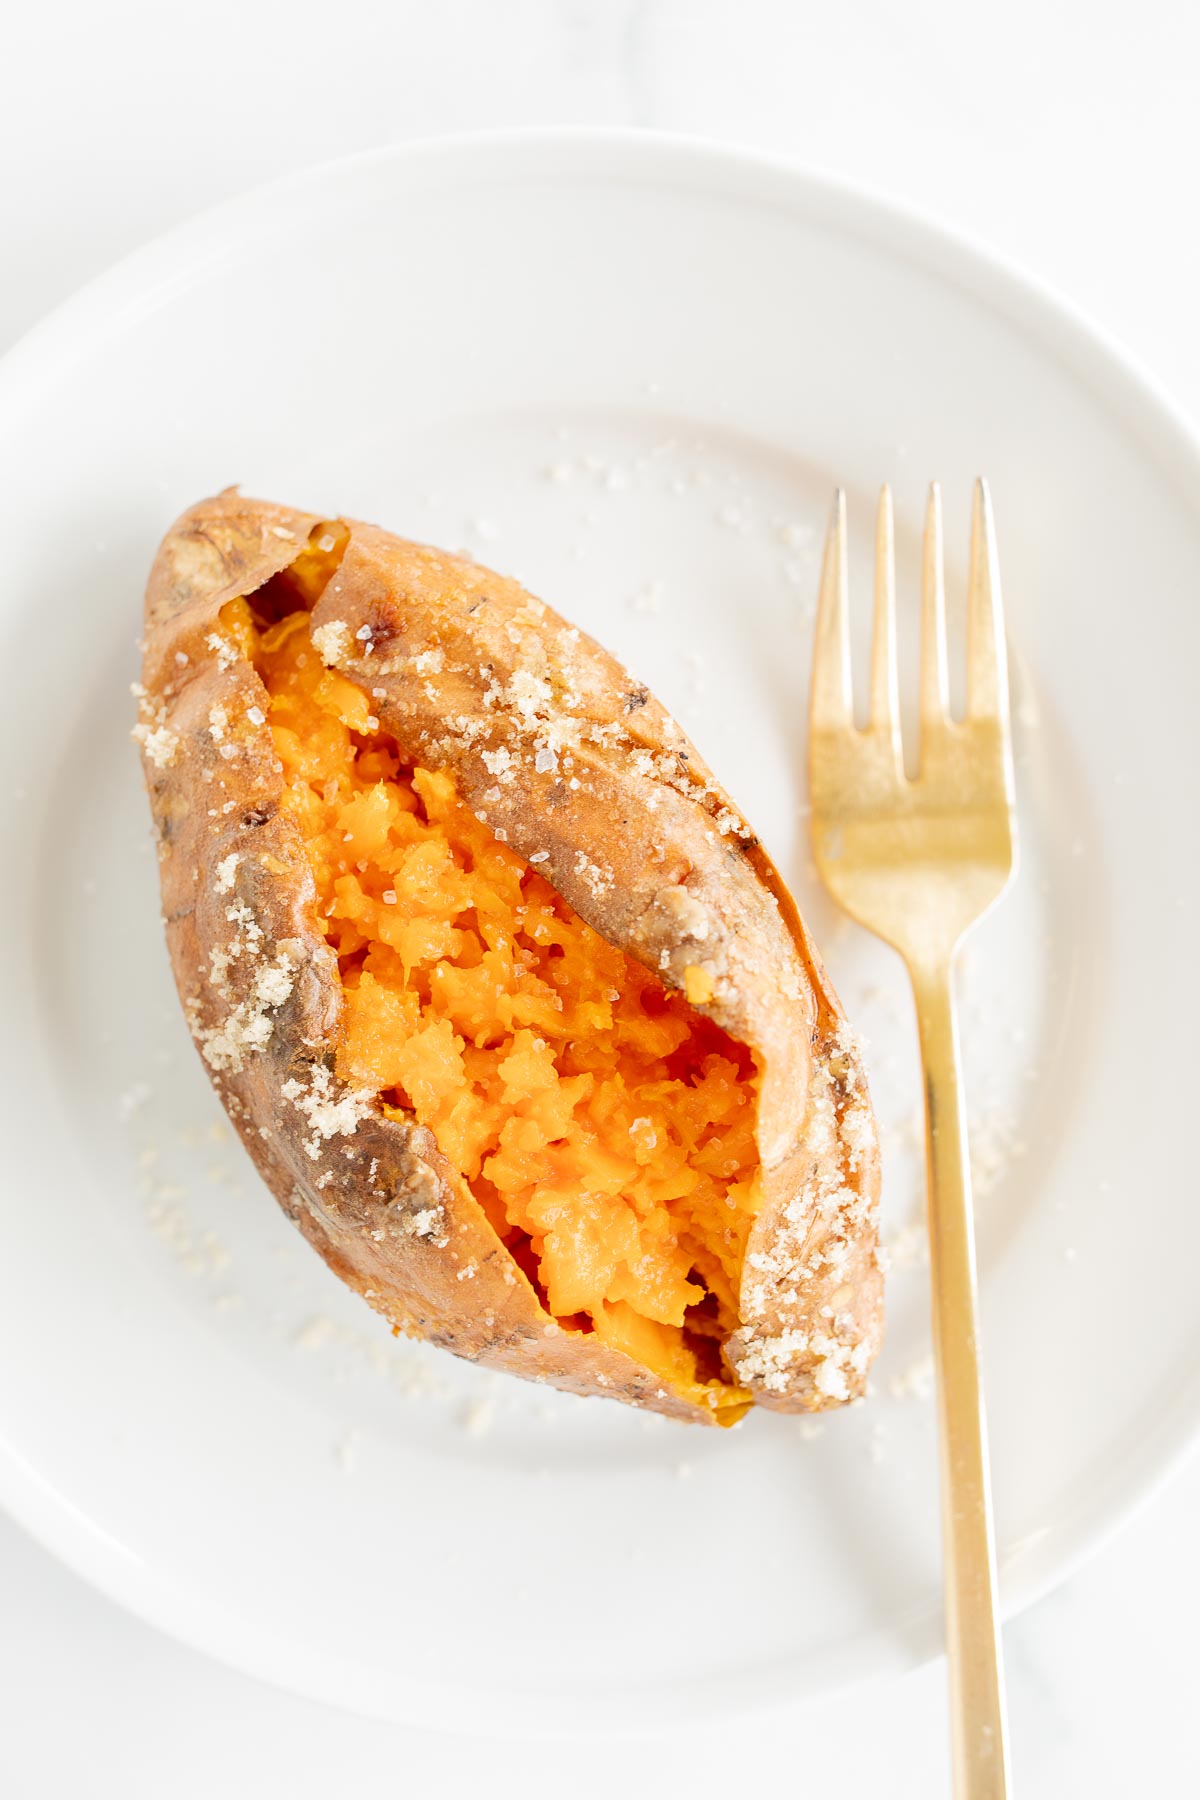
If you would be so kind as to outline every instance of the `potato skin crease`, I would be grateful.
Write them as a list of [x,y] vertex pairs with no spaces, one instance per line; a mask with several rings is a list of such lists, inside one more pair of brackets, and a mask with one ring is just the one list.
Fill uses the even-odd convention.
[[816,1411],[860,1397],[883,1331],[882,1276],[877,1244],[879,1156],[861,1059],[828,978],[780,875],[678,725],[614,658],[511,580],[469,561],[356,522],[300,512],[226,491],[185,511],[162,540],[147,584],[139,736],[158,845],[165,929],[178,992],[214,1085],[267,1187],[332,1270],[400,1330],[495,1368],[581,1394],[598,1394],[688,1421],[714,1420],[624,1353],[554,1321],[427,1129],[384,1115],[377,1099],[348,1093],[333,1074],[343,999],[335,959],[316,922],[314,881],[297,828],[282,809],[283,775],[266,721],[269,697],[256,671],[221,630],[220,611],[232,598],[252,596],[326,532],[349,535],[339,564],[312,611],[312,629],[325,661],[370,696],[371,709],[411,762],[452,772],[463,801],[545,876],[589,926],[680,991],[698,979],[711,998],[695,1007],[751,1049],[759,1074],[758,1132],[763,1198],[748,1244],[739,1297],[740,1324],[723,1349],[729,1367],[758,1404],[784,1411]]

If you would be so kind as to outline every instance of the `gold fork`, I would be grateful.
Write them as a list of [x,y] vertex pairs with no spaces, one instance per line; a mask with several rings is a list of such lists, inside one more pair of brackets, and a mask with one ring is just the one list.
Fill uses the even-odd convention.
[[809,748],[812,835],[817,866],[832,895],[849,914],[901,953],[914,988],[924,1075],[934,1341],[938,1379],[946,1622],[955,1792],[960,1800],[1003,1800],[1008,1783],[1005,1713],[978,1329],[971,1185],[952,978],[954,958],[964,934],[1002,894],[1014,870],[1016,834],[1005,648],[998,567],[988,490],[981,480],[974,491],[969,570],[966,714],[960,722],[949,715],[940,490],[931,486],[923,542],[918,775],[910,781],[904,770],[898,707],[892,500],[885,485],[878,506],[869,724],[854,726],[849,659],[845,498],[838,491],[824,555],[812,675]]

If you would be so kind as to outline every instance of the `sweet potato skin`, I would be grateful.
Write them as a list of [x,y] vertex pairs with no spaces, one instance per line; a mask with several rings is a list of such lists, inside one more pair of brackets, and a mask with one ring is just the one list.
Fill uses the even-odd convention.
[[376,1104],[342,1090],[332,1072],[342,1003],[335,962],[314,919],[314,888],[303,845],[281,806],[282,774],[265,720],[267,697],[259,677],[220,630],[220,610],[233,597],[253,594],[327,530],[350,531],[341,563],[313,609],[313,634],[326,660],[371,696],[372,709],[411,760],[452,771],[464,801],[538,867],[590,926],[680,989],[694,969],[713,998],[699,1008],[753,1050],[760,1072],[759,1133],[765,1200],[750,1237],[740,1299],[740,1327],[726,1346],[727,1361],[760,1404],[812,1411],[859,1396],[882,1332],[882,1281],[877,1251],[878,1154],[861,1062],[825,973],[778,873],[679,727],[615,660],[512,581],[467,561],[352,521],[332,521],[229,492],[191,507],[166,534],[147,583],[140,740],[159,850],[164,919],[177,988],[213,1082],[267,1186],[332,1269],[397,1327],[470,1359],[578,1393],[601,1394],[683,1419],[712,1421],[632,1360],[589,1335],[558,1327],[427,1130],[384,1117]]

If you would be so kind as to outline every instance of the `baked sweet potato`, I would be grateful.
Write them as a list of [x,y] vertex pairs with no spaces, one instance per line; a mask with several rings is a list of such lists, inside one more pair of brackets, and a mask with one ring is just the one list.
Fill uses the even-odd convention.
[[473,1360],[580,1393],[602,1394],[684,1419],[731,1424],[752,1404],[813,1411],[860,1395],[882,1328],[875,1131],[858,1053],[793,902],[764,851],[675,722],[616,661],[515,583],[473,563],[348,520],[320,518],[227,492],[193,507],[168,531],[149,575],[139,737],[158,840],[166,931],[181,1000],[212,1080],[268,1187],[330,1267],[395,1326]]

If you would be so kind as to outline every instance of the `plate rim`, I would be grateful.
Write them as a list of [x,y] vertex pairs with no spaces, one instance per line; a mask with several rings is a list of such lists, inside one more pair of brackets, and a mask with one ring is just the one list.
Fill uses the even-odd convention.
[[[436,164],[469,181],[492,158],[509,157],[517,177],[522,154],[577,177],[589,157],[615,175],[637,173],[651,186],[685,173],[696,190],[716,192],[734,180],[809,220],[844,231],[909,262],[1011,320],[1043,351],[1064,364],[1122,422],[1200,519],[1200,429],[1135,354],[1056,288],[972,235],[869,185],[825,172],[794,158],[701,136],[637,128],[548,126],[433,135],[310,164],[207,206],[156,235],[88,280],[27,329],[0,358],[0,408],[17,410],[45,378],[57,379],[65,362],[86,358],[133,310],[162,302],[267,205],[375,165],[407,166],[408,180]],[[233,1642],[195,1601],[141,1568],[0,1436],[0,1504],[34,1539],[104,1595],[154,1627],[237,1670],[325,1703],[457,1733],[526,1737],[512,1725],[511,1696],[495,1706],[475,1694],[465,1720],[447,1688],[406,1690],[403,1705],[385,1710],[358,1700],[344,1679],[335,1695],[328,1659],[284,1674],[265,1662],[269,1638]],[[1051,1555],[1040,1544],[1008,1582],[1004,1617],[1013,1617],[1071,1576],[1162,1488],[1200,1442],[1200,1389],[1193,1378],[1153,1430],[1154,1453],[1133,1472],[1111,1476],[1076,1523],[1047,1527],[1047,1540],[1072,1533],[1074,1546]],[[693,1715],[692,1707],[661,1692],[632,1718],[604,1717],[604,1731],[613,1736],[668,1730]],[[802,1700],[878,1678],[898,1666],[895,1648],[877,1648],[852,1674],[836,1658],[828,1680],[809,1689]],[[597,1710],[571,1699],[538,1738],[571,1736],[598,1725]],[[719,1710],[732,1715],[786,1703],[780,1690],[766,1683],[760,1695],[741,1686]],[[906,1668],[940,1653],[940,1632],[920,1644],[907,1643]]]

